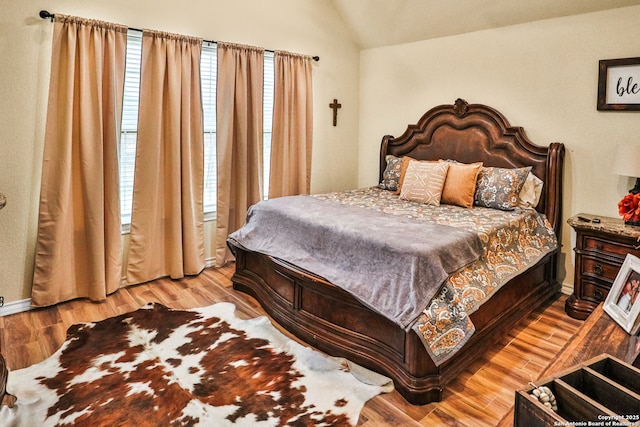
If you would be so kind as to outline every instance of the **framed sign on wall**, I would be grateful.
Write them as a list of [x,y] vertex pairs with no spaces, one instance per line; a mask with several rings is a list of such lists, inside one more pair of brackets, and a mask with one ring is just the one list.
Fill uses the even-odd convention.
[[602,60],[599,61],[598,91],[597,110],[636,110],[640,111],[640,57],[631,58]]

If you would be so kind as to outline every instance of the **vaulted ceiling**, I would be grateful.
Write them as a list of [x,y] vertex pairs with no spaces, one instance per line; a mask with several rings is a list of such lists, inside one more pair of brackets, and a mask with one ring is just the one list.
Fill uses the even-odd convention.
[[353,32],[354,39],[360,48],[364,49],[398,44],[518,24],[540,20],[586,13],[635,5],[640,5],[640,0],[332,0],[347,25]]

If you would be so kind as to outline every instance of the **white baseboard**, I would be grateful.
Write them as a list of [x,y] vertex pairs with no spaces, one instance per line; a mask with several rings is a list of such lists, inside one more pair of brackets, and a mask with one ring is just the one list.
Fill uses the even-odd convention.
[[23,300],[15,301],[4,304],[0,309],[0,317],[18,313],[28,311],[32,309],[31,304],[31,299],[25,299]]

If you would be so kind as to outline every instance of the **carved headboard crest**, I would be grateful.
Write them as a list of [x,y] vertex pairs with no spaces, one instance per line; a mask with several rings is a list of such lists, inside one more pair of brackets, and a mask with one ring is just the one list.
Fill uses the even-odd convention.
[[467,114],[468,110],[468,104],[466,100],[459,98],[455,101],[453,108],[454,111],[456,115],[460,117],[464,117]]

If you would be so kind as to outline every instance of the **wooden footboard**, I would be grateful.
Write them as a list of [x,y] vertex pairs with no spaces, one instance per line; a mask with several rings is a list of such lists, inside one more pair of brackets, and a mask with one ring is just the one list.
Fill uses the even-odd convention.
[[236,271],[232,279],[234,288],[255,297],[268,314],[283,327],[307,343],[331,355],[345,358],[392,378],[396,388],[408,402],[419,405],[441,400],[443,387],[470,363],[479,357],[523,318],[559,291],[559,285],[552,280],[555,256],[549,256],[502,288],[476,312],[470,316],[477,330],[470,340],[456,355],[439,367],[435,366],[416,333],[406,332],[389,320],[365,307],[348,293],[316,276],[301,271],[279,260],[233,246],[236,257]]

